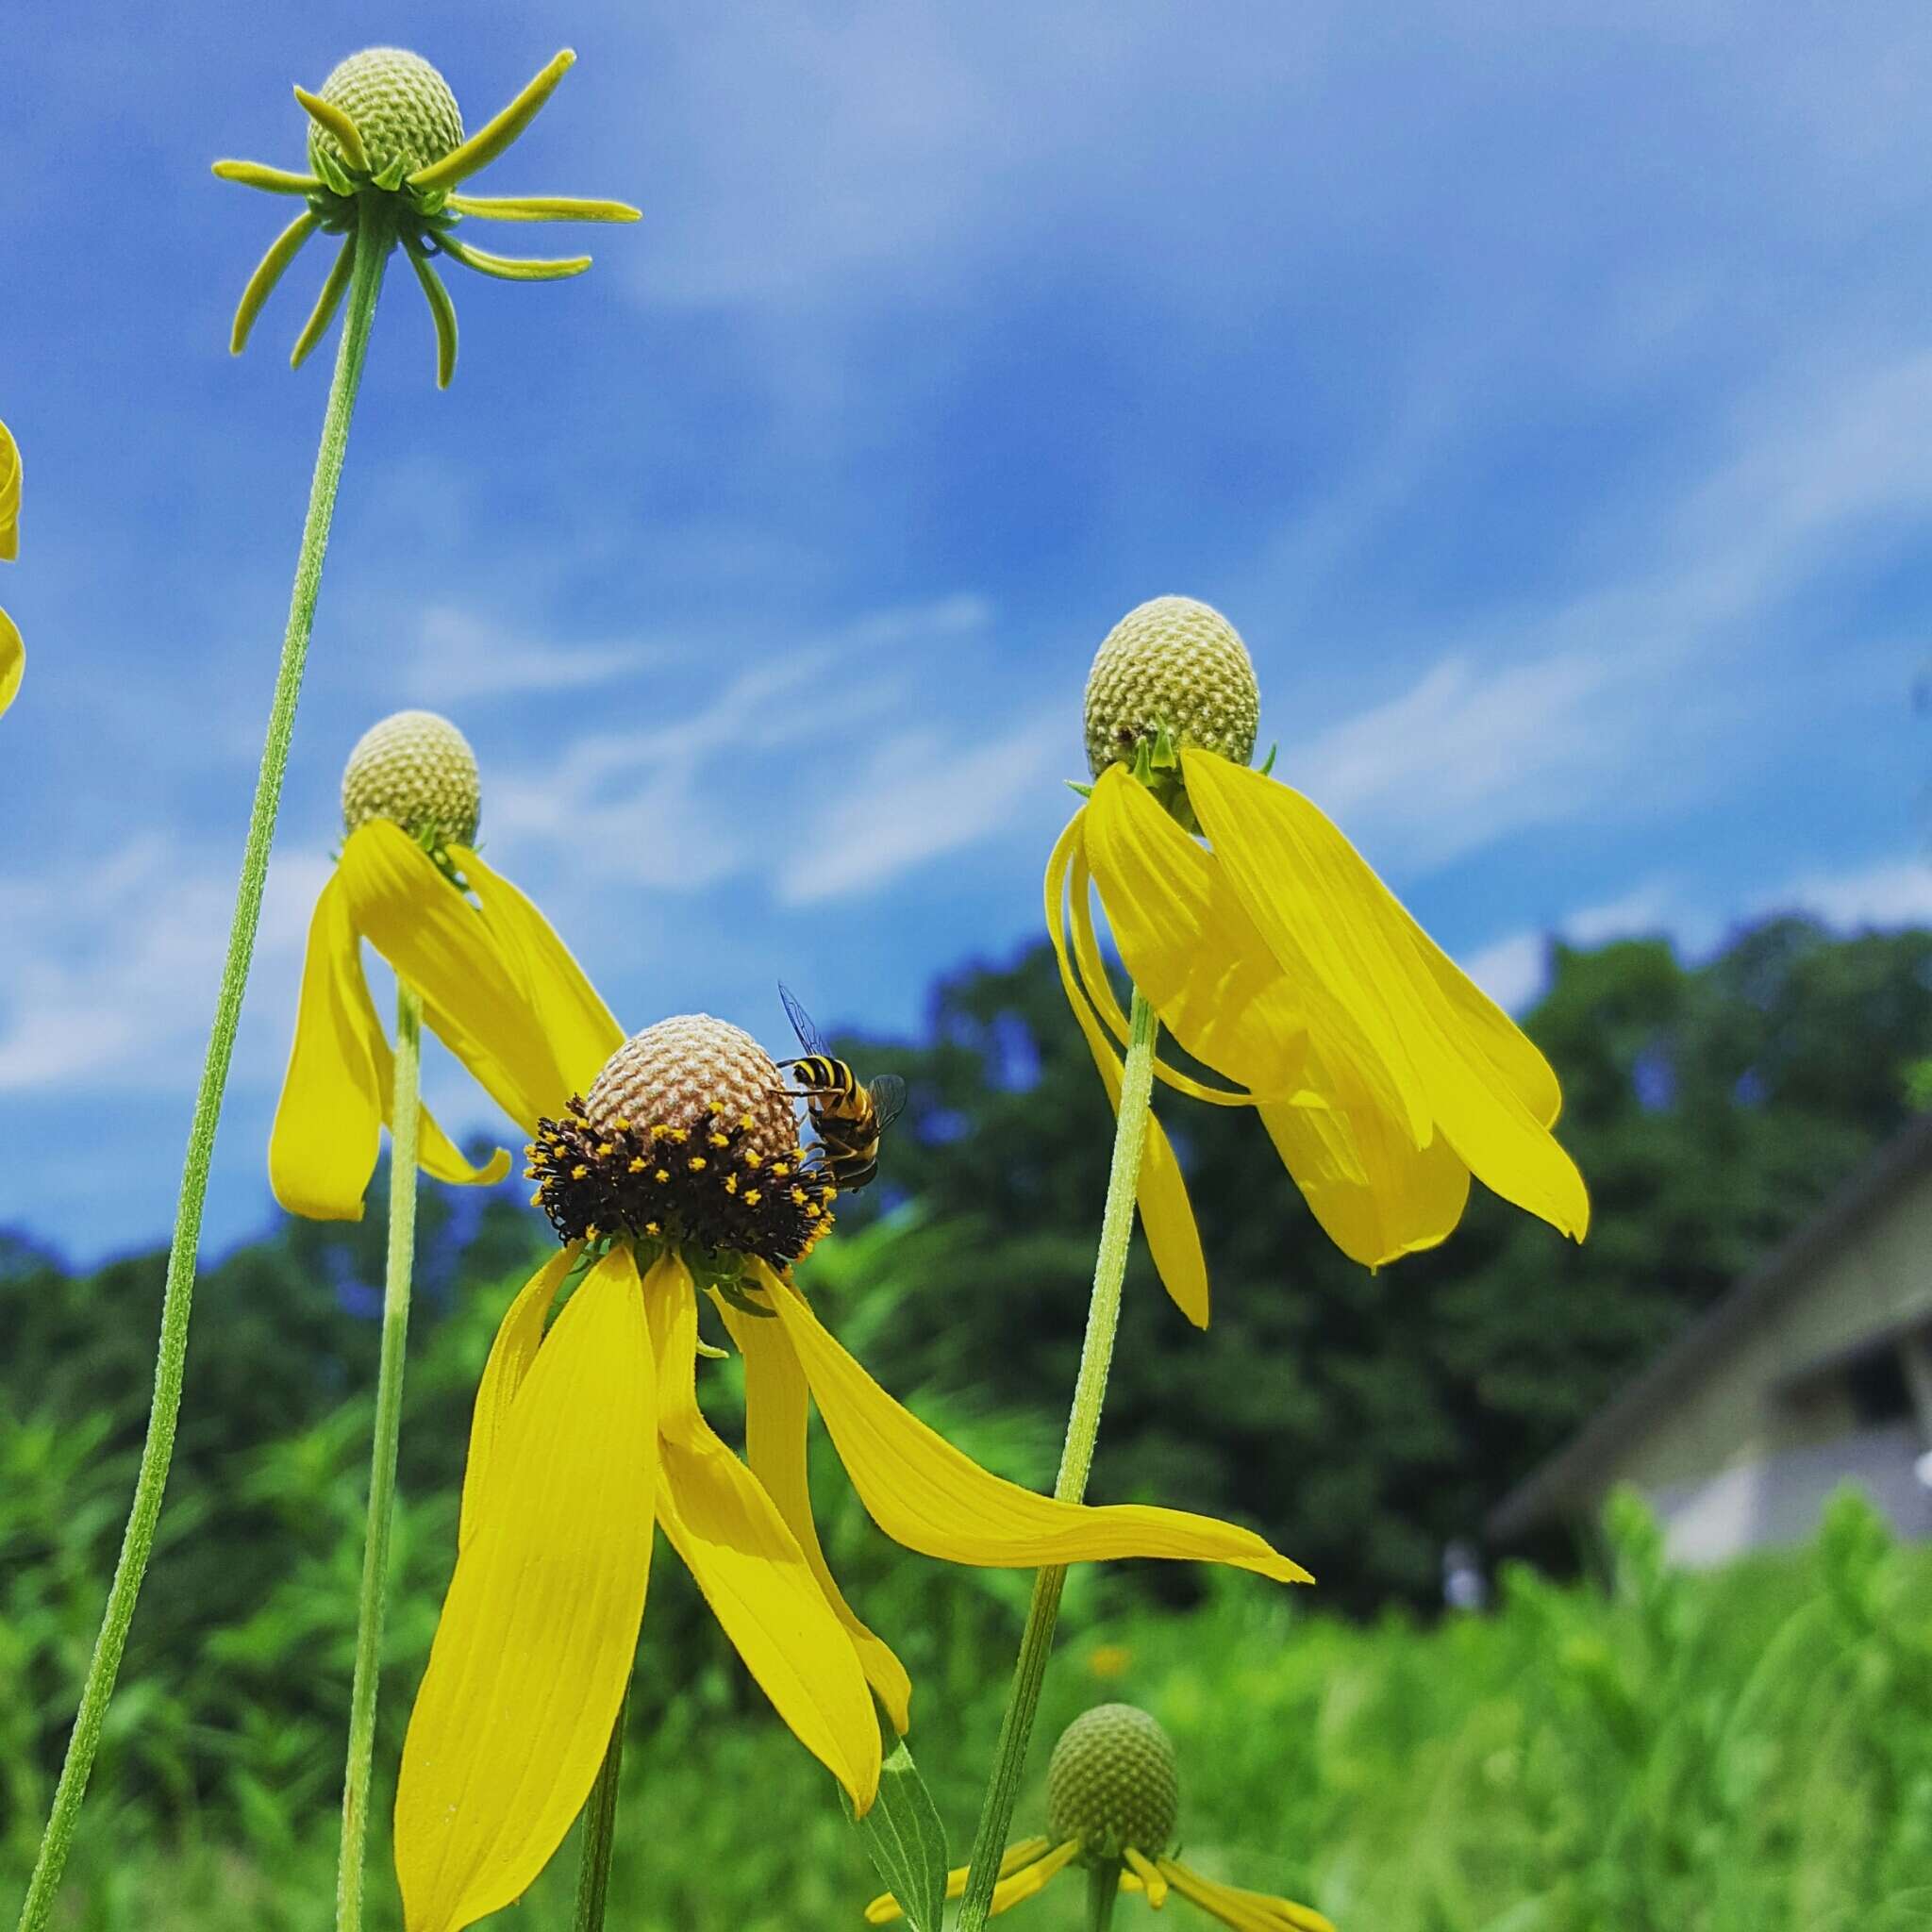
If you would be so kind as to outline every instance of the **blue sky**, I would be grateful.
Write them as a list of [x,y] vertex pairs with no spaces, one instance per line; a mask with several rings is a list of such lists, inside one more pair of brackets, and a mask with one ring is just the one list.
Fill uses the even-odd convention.
[[[1221,606],[1254,651],[1281,774],[1321,801],[1449,946],[1509,1002],[1534,995],[1545,936],[1669,930],[1693,950],[1768,908],[1807,907],[1844,927],[1932,920],[1925,798],[1932,724],[1911,710],[1932,603],[1931,15],[1904,6],[1782,17],[1726,0],[1592,7],[1093,4],[339,7],[126,10],[86,0],[13,18],[0,72],[0,405],[26,460],[21,558],[0,584],[30,651],[26,686],[0,734],[0,1218],[88,1260],[164,1236],[224,934],[327,371],[284,363],[324,261],[303,259],[239,361],[225,351],[234,299],[286,208],[208,176],[219,154],[298,165],[305,124],[290,93],[361,44],[402,41],[443,67],[474,127],[563,43],[581,62],[486,190],[624,195],[646,210],[632,230],[500,230],[506,248],[583,236],[598,266],[567,286],[458,281],[462,364],[449,394],[433,389],[430,323],[407,275],[390,283],[352,444],[208,1222],[215,1248],[265,1224],[264,1140],[286,1048],[308,910],[330,860],[341,758],[369,722],[405,705],[446,710],[479,751],[489,856],[543,903],[628,1024],[700,1007],[777,1038],[781,974],[827,1025],[916,1028],[934,975],[1036,933],[1039,870],[1080,765],[1079,687],[1098,639],[1142,597],[1181,591]],[[430,1085],[453,1126],[491,1118],[444,1065]]]

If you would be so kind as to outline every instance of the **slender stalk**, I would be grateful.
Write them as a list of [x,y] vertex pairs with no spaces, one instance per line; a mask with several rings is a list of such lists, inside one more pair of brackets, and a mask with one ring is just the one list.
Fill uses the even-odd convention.
[[[1154,1010],[1137,986],[1132,1000],[1129,1033],[1093,1285],[1066,1439],[1054,1494],[1060,1501],[1078,1502],[1085,1496],[1119,1319],[1122,1290],[1132,1232],[1136,1191],[1144,1150],[1158,1024]],[[971,1859],[958,1932],[982,1932],[1019,1788],[1067,1574],[1063,1565],[1038,1571]]]
[[1120,1868],[1113,1864],[1105,1863],[1089,1868],[1088,1932],[1110,1932],[1120,1887]]
[[607,1752],[584,1812],[584,1826],[573,1932],[603,1932],[610,1867],[615,1839],[615,1824],[628,1697],[627,1689],[614,1722]]
[[352,1690],[337,1893],[337,1932],[360,1932],[364,1854],[396,1473],[413,1263],[420,1114],[421,996],[399,980],[392,1096],[387,1260],[370,1487]]
[[171,1459],[181,1396],[194,1273],[211,1156],[258,923],[262,895],[331,519],[383,269],[391,241],[388,219],[372,199],[364,203],[347,314],[332,376],[217,1000],[192,1120],[166,1274],[150,1417],[127,1524],[61,1772],[19,1922],[20,1932],[44,1932],[69,1851],[153,1543]]

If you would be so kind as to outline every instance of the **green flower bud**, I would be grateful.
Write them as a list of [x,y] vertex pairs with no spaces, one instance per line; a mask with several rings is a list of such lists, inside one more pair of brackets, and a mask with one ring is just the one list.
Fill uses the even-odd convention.
[[406,710],[390,716],[370,728],[354,746],[344,770],[341,795],[346,834],[374,819],[391,820],[414,837],[438,844],[474,845],[480,816],[480,782],[475,757],[462,733],[446,719],[426,710]]
[[[403,176],[441,159],[460,145],[464,138],[461,116],[453,92],[439,71],[416,54],[393,47],[373,47],[354,54],[334,67],[320,92],[322,100],[345,113],[360,136],[371,174],[378,176],[399,160]],[[310,166],[322,173],[325,158],[346,171],[350,163],[335,135],[319,124],[312,124],[308,137]]]
[[1129,1846],[1151,1860],[1169,1853],[1175,1840],[1179,1798],[1175,1753],[1170,1738],[1153,1717],[1136,1707],[1115,1702],[1090,1709],[1066,1728],[1054,1748],[1048,1770],[1049,1837],[1057,1844],[1074,1838],[1082,1843],[1081,1861],[1088,1864],[1120,1863]]
[[1224,617],[1206,604],[1182,596],[1162,596],[1141,604],[1123,618],[1101,644],[1089,675],[1085,699],[1085,735],[1091,773],[1096,779],[1112,763],[1135,764],[1140,750],[1166,735],[1174,752],[1193,745],[1245,766],[1252,756],[1258,724],[1258,690],[1251,659],[1240,636]]

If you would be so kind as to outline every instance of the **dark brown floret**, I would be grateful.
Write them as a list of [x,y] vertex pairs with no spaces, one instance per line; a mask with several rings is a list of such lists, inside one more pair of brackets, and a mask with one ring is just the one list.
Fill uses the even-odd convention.
[[563,1120],[540,1119],[525,1174],[540,1183],[535,1199],[564,1241],[621,1234],[711,1255],[756,1256],[782,1268],[803,1257],[832,1224],[835,1191],[795,1141],[779,1159],[763,1151],[750,1114],[730,1115],[712,1103],[683,1124],[622,1120],[593,1126],[581,1098],[574,1095]]

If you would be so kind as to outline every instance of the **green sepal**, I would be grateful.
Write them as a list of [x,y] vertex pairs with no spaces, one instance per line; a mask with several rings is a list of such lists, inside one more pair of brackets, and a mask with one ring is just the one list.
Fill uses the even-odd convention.
[[1063,780],[1066,787],[1084,799],[1091,799],[1094,789],[1093,784],[1074,780]]
[[[902,1738],[883,1761],[876,1801],[863,1819],[854,1819],[876,1871],[897,1901],[912,1932],[941,1932],[948,1866],[945,1834],[936,1806]],[[849,1819],[855,1816],[850,1797],[841,1789],[841,1796]]]
[[1257,769],[1258,775],[1267,776],[1271,774],[1278,753],[1278,741],[1272,743],[1265,759]]
[[406,158],[400,155],[395,157],[378,173],[374,177],[374,185],[382,192],[392,192],[399,189],[405,176],[406,169]]
[[315,123],[333,137],[341,147],[342,159],[353,172],[367,176],[371,171],[368,155],[353,120],[342,108],[298,85],[293,89],[295,97]]
[[439,246],[451,258],[476,272],[503,280],[528,281],[568,278],[591,268],[591,258],[587,256],[556,259],[506,258],[471,247],[445,231],[439,236]]
[[353,179],[340,160],[326,151],[317,150],[313,156],[316,170],[331,192],[339,197],[353,197],[356,191]]
[[417,190],[449,189],[487,165],[513,143],[535,117],[576,58],[574,51],[561,50],[504,109],[454,151],[408,178]]
[[320,291],[314,308],[293,347],[291,358],[291,368],[299,368],[322,338],[332,322],[352,278],[356,247],[355,238],[349,237],[342,242],[336,259]]
[[212,163],[212,173],[219,178],[275,193],[307,196],[322,189],[324,183],[318,175],[291,172],[246,160],[222,159]]

